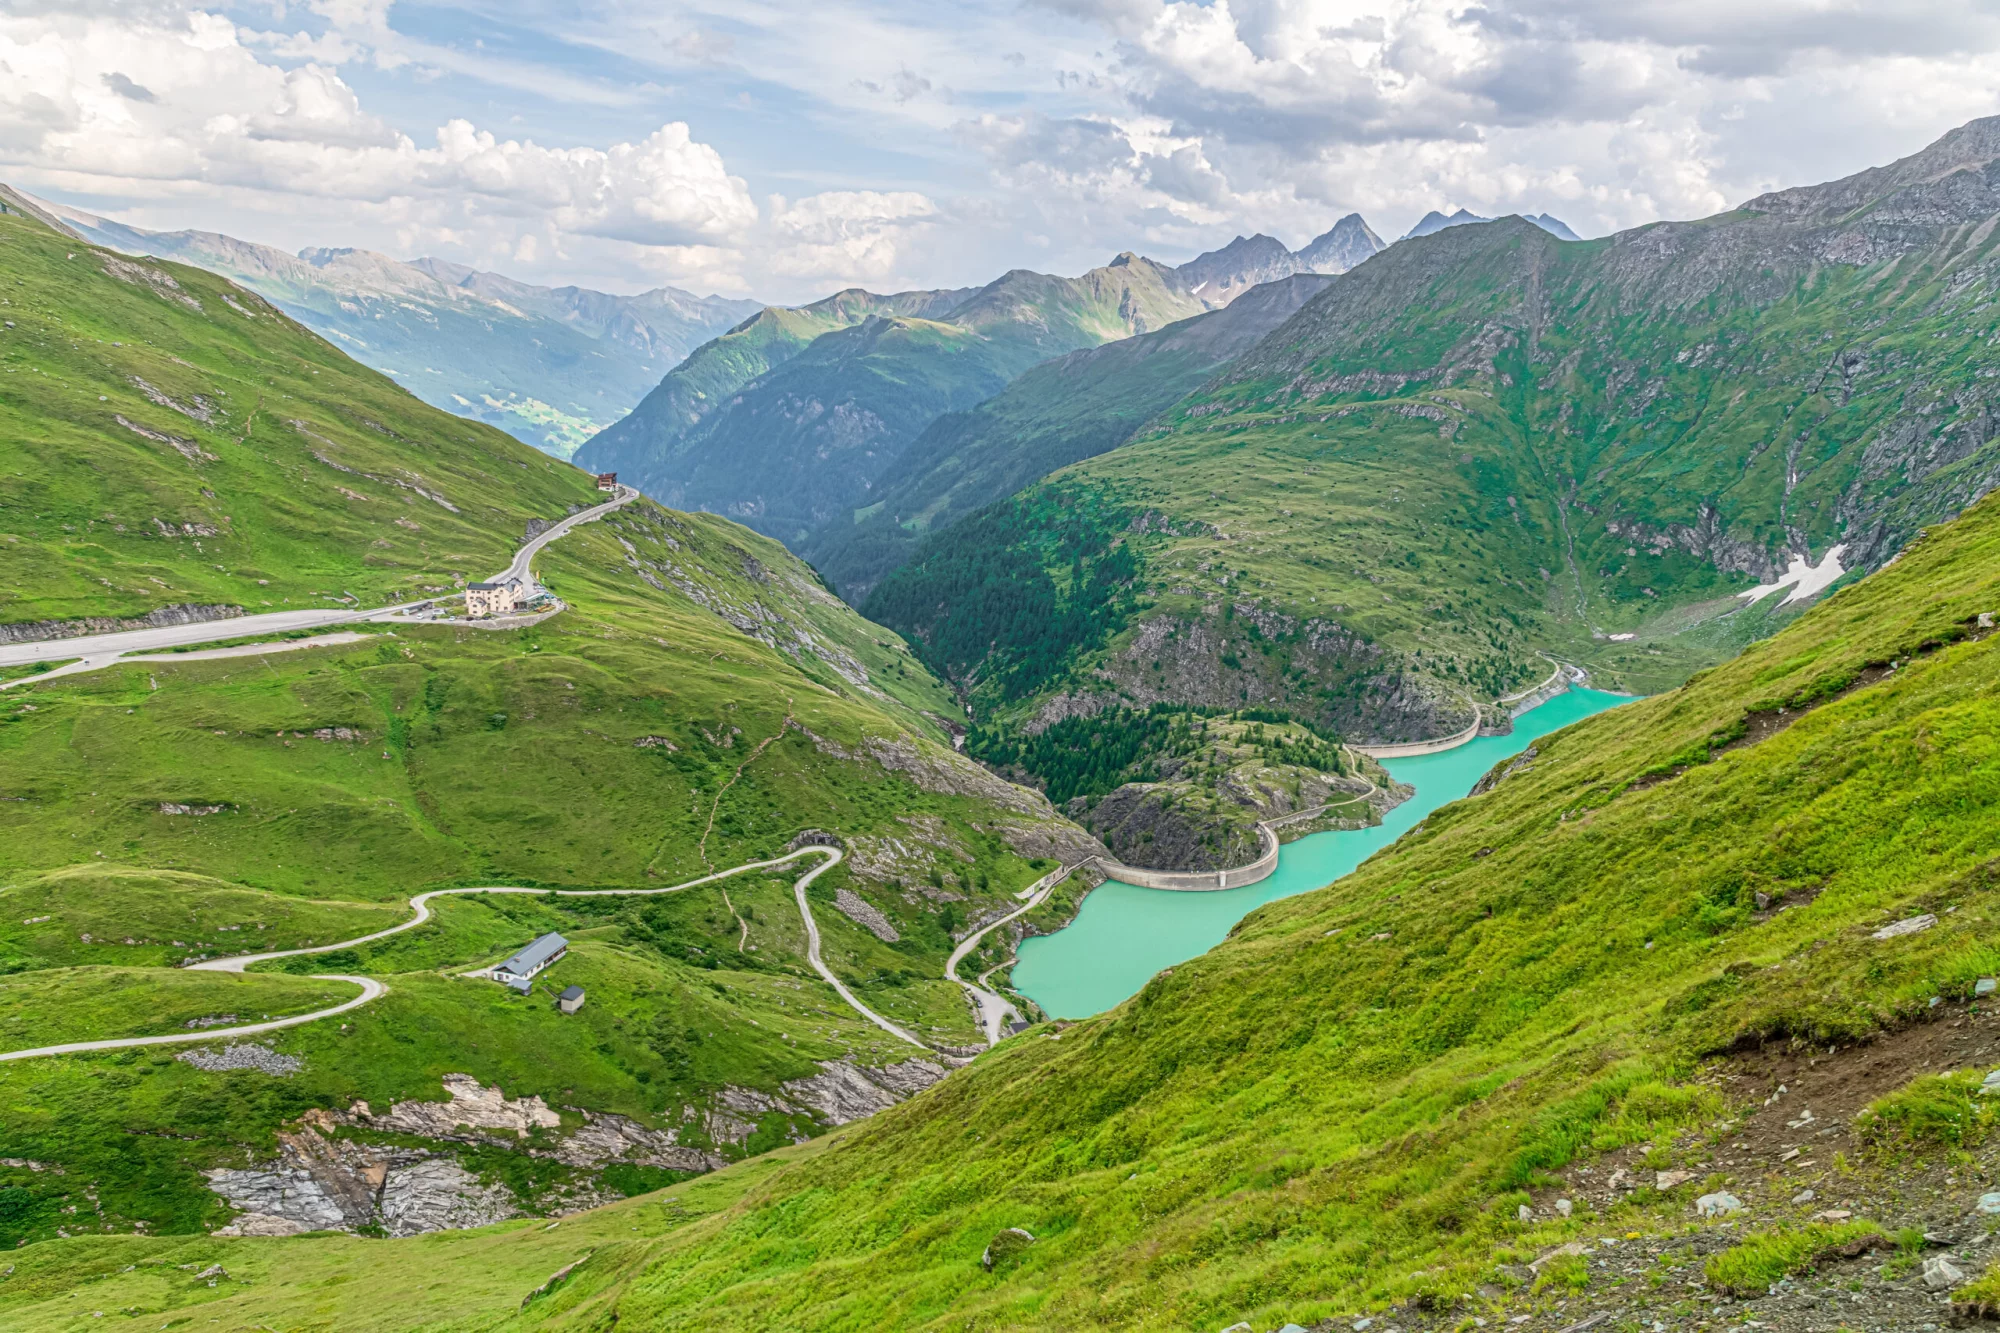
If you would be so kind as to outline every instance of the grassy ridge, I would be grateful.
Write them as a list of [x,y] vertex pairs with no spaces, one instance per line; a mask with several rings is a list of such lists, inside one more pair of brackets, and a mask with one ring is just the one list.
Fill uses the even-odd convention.
[[388,601],[486,576],[504,565],[530,518],[552,518],[597,499],[587,477],[490,427],[446,416],[354,362],[255,296],[199,268],[127,258],[61,236],[18,214],[0,214],[0,310],[14,326],[0,331],[0,534],[10,575],[0,594],[0,622],[136,615],[182,601],[263,609]]
[[[1484,1281],[1496,1254],[1532,1252],[1568,1235],[1576,1223],[1515,1221],[1522,1189],[1577,1156],[1651,1138],[1665,1166],[1680,1128],[1714,1114],[1700,1090],[1676,1091],[1701,1056],[1752,1035],[1842,1044],[1919,1016],[1928,1001],[2000,966],[1988,864],[1999,852],[2000,753],[1992,742],[2000,643],[1962,640],[1976,615],[2000,602],[2000,505],[1990,500],[1927,538],[1892,568],[1831,598],[1778,636],[1677,690],[1547,737],[1536,760],[1485,795],[1451,805],[1335,887],[1261,908],[1215,952],[1172,970],[1109,1016],[1025,1036],[929,1094],[764,1177],[729,1208],[684,1225],[628,1213],[642,1249],[555,1324],[603,1316],[664,1327],[873,1326],[1180,1327],[1294,1320]],[[1039,1238],[1007,1272],[982,1273],[977,1257],[996,1229],[1012,1224]],[[1822,701],[1777,735],[1718,754],[1754,713]],[[1609,1226],[1679,1226],[1677,1204],[1642,1191]],[[457,1320],[500,1313],[478,1286],[501,1270],[497,1260],[464,1279]],[[295,1299],[283,1283],[229,1296],[245,1317]],[[1938,927],[1881,942],[1867,932],[1921,910],[1940,914]],[[326,1241],[287,1250],[302,1273],[336,1261]],[[1891,663],[1896,671],[1843,695],[1867,666]],[[384,1250],[391,1271],[413,1245]]]

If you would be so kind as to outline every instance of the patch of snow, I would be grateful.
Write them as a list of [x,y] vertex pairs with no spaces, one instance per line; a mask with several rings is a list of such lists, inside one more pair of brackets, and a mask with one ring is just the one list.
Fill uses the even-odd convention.
[[1788,586],[1793,590],[1782,600],[1781,605],[1807,600],[1825,589],[1845,573],[1839,557],[1847,549],[1844,543],[1829,549],[1817,566],[1811,565],[1805,554],[1792,554],[1787,572],[1771,584],[1759,586],[1739,593],[1738,597],[1747,599],[1751,606]]

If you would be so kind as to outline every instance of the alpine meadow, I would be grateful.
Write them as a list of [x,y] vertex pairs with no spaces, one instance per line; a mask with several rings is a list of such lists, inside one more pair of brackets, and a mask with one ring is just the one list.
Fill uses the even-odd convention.
[[2000,1321],[2000,119],[2000,32],[1976,6],[1435,5],[1425,0],[901,6],[208,6],[166,1],[0,14],[0,1075],[0,1329],[771,1333],[1930,1333]]

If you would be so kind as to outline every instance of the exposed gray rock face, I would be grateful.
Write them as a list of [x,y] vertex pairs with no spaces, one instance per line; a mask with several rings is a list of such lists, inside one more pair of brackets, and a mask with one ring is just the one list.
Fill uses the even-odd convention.
[[128,619],[97,617],[66,621],[43,621],[0,624],[0,644],[60,639],[209,622],[242,616],[244,612],[241,606],[221,605],[175,604],[158,608],[139,617]]
[[868,1117],[925,1089],[946,1075],[947,1067],[920,1057],[883,1067],[869,1069],[844,1060],[821,1062],[817,1074],[782,1084],[779,1096],[739,1087],[724,1087],[705,1116],[704,1126],[712,1142],[740,1144],[755,1130],[757,1119],[766,1114],[809,1115],[833,1127]]
[[[321,1229],[355,1230],[376,1223],[395,1236],[483,1225],[520,1214],[517,1204],[505,1186],[482,1184],[452,1156],[426,1150],[364,1144],[333,1136],[338,1126],[359,1124],[414,1133],[413,1125],[447,1125],[456,1139],[470,1139],[468,1119],[484,1121],[480,1129],[508,1131],[538,1116],[539,1098],[509,1102],[461,1075],[454,1084],[470,1094],[449,1104],[400,1103],[427,1109],[414,1116],[367,1117],[364,1102],[345,1115],[311,1111],[296,1131],[280,1133],[277,1159],[253,1168],[209,1171],[210,1187],[243,1211],[221,1234],[279,1236]],[[677,1145],[673,1131],[654,1130],[622,1116],[583,1111],[584,1126],[550,1146],[530,1149],[531,1154],[592,1171],[618,1161],[700,1173],[726,1165],[722,1157]],[[584,1181],[561,1196],[561,1211],[595,1206],[614,1197]]]
[[379,1193],[397,1165],[417,1161],[422,1154],[405,1151],[388,1153],[326,1136],[320,1129],[331,1120],[321,1115],[296,1132],[279,1134],[279,1159],[266,1167],[244,1170],[215,1170],[208,1173],[211,1189],[252,1215],[233,1224],[240,1234],[288,1234],[286,1224],[300,1230],[353,1229],[374,1221]]
[[176,1059],[212,1073],[251,1068],[278,1077],[288,1077],[304,1067],[300,1058],[280,1053],[267,1046],[256,1044],[232,1044],[219,1051],[207,1048],[195,1048],[178,1053]]
[[865,1069],[844,1061],[822,1062],[819,1075],[785,1083],[782,1088],[790,1099],[811,1109],[831,1125],[840,1125],[866,1118],[927,1088],[945,1076],[947,1068],[921,1057],[886,1067]]
[[455,1161],[446,1158],[432,1158],[390,1171],[381,1195],[380,1210],[383,1227],[391,1236],[402,1237],[440,1230],[488,1225],[519,1214],[508,1191],[502,1185],[485,1186]]
[[264,1171],[242,1170],[215,1170],[208,1173],[211,1189],[249,1214],[223,1230],[225,1234],[284,1235],[314,1230],[350,1227],[353,1222],[312,1175],[302,1169],[287,1168]]
[[884,942],[893,943],[900,939],[900,935],[884,914],[877,908],[846,887],[842,887],[836,891],[835,906],[841,913],[862,926]]
[[1295,254],[1304,271],[1325,274],[1341,274],[1361,263],[1384,248],[1385,244],[1358,213],[1344,216],[1334,226]]
[[793,1113],[797,1109],[786,1102],[755,1090],[726,1085],[716,1096],[714,1103],[704,1116],[704,1129],[711,1142],[735,1145],[744,1142],[756,1128],[759,1118],[768,1113]]
[[521,1136],[536,1127],[558,1128],[562,1120],[538,1095],[509,1101],[499,1087],[486,1088],[470,1075],[451,1073],[443,1076],[443,1084],[450,1100],[444,1103],[410,1101],[397,1103],[382,1116],[371,1116],[364,1103],[357,1104],[356,1119],[378,1128],[438,1138],[456,1138],[463,1129],[507,1131]]
[[[1361,632],[1323,616],[1303,620],[1246,599],[1211,603],[1199,615],[1152,615],[1138,623],[1123,645],[1097,668],[1101,690],[1060,695],[1050,699],[1024,729],[1034,734],[1067,717],[1086,717],[1112,706],[1143,708],[1159,702],[1188,703],[1220,708],[1275,707],[1329,726],[1356,743],[1392,743],[1455,734],[1474,720],[1469,702],[1424,676],[1404,670],[1399,658]],[[1274,643],[1280,647],[1267,653],[1257,647]]]
[[723,1157],[678,1145],[675,1132],[651,1129],[620,1115],[584,1111],[585,1125],[562,1140],[550,1156],[568,1165],[595,1168],[617,1161],[688,1171],[701,1172],[718,1169],[727,1164]]

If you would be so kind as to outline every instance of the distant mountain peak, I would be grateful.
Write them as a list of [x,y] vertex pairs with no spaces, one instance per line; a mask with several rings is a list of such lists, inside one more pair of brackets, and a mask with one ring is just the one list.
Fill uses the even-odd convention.
[[[1446,228],[1491,222],[1493,218],[1475,214],[1461,207],[1448,216],[1436,210],[1429,211],[1402,239],[1407,240],[1433,234]],[[1562,240],[1577,241],[1581,239],[1565,222],[1546,212],[1541,214],[1519,214],[1523,219]]]
[[1340,219],[1327,231],[1296,253],[1303,271],[1318,273],[1337,274],[1346,272],[1384,248],[1386,244],[1358,213],[1350,213]]
[[1299,252],[1291,252],[1280,240],[1261,232],[1248,236],[1238,235],[1224,247],[1204,253],[1173,271],[1197,298],[1211,308],[1227,305],[1248,289],[1302,272],[1334,274],[1343,273],[1383,248],[1383,243],[1358,214],[1349,214]]

